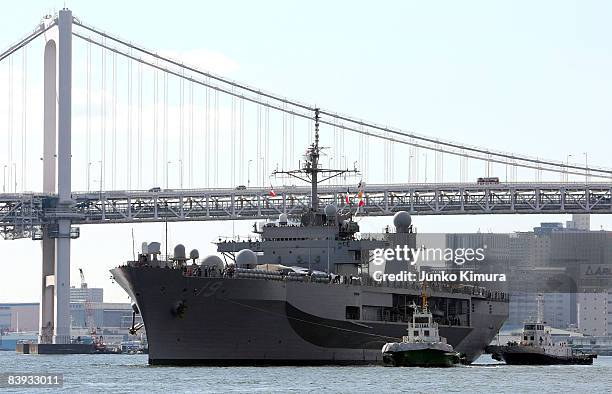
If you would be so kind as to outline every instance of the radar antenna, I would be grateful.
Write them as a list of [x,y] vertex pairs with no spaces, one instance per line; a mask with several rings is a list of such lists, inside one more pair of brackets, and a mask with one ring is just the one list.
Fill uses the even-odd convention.
[[316,212],[319,208],[318,189],[318,184],[346,173],[360,174],[356,168],[350,169],[337,169],[319,168],[319,160],[321,153],[324,148],[319,146],[319,128],[320,112],[319,108],[314,108],[315,134],[314,142],[307,148],[304,158],[304,163],[299,169],[286,171],[278,170],[273,171],[272,175],[286,175],[310,183],[311,187],[311,210]]

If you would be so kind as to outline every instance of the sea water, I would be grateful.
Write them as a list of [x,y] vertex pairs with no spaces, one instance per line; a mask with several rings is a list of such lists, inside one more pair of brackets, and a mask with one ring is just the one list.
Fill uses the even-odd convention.
[[58,373],[63,374],[63,388],[36,388],[12,389],[0,388],[0,392],[50,392],[101,393],[212,392],[226,393],[231,392],[251,393],[256,392],[293,392],[372,393],[405,392],[436,393],[447,392],[488,393],[595,393],[612,391],[612,357],[598,357],[592,366],[510,366],[493,361],[489,356],[483,356],[473,365],[443,369],[435,368],[398,368],[375,366],[272,367],[178,367],[148,366],[146,355],[23,355],[12,352],[0,352],[0,372],[31,373],[49,374]]

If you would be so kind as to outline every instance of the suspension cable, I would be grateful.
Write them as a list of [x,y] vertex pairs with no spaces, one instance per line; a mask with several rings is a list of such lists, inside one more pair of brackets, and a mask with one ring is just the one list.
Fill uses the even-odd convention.
[[214,122],[213,137],[214,163],[214,184],[218,186],[219,174],[219,126],[220,122],[219,103],[219,91],[215,89],[214,96]]
[[113,53],[112,62],[112,90],[113,94],[112,125],[112,159],[112,186],[113,190],[116,190],[117,164],[116,151],[117,153],[117,58],[116,53]]
[[211,151],[211,147],[210,124],[210,113],[211,115],[210,106],[210,89],[206,86],[205,101],[206,106],[205,111],[205,155],[206,159],[205,172],[205,182],[207,188],[210,184],[210,173]]
[[9,58],[8,67],[9,67],[8,76],[9,79],[8,84],[8,140],[7,148],[8,150],[8,190],[10,191],[13,185],[12,178],[13,171],[12,167],[13,157],[12,158],[13,150],[13,113],[14,109],[13,90],[13,58]]
[[56,20],[55,20],[46,27],[45,28],[44,23],[40,23],[31,34],[22,39],[8,48],[0,54],[0,62],[25,46],[38,37],[57,24]]
[[194,103],[194,93],[193,84],[189,84],[189,146],[189,187],[193,187],[194,151],[194,113],[193,109]]
[[101,139],[100,170],[99,189],[102,190],[104,183],[105,173],[106,145],[106,70],[105,49],[106,48],[102,47],[101,58],[102,67],[101,74],[102,72],[101,81]]
[[153,77],[153,142],[153,161],[152,165],[153,173],[153,185],[157,187],[158,171],[158,167],[159,163],[158,158],[158,89],[158,70],[154,70]]
[[231,151],[230,154],[230,158],[231,186],[235,186],[235,182],[236,152],[236,98],[232,95],[230,106],[230,135],[231,133],[230,146]]
[[[385,132],[410,137],[419,140],[434,144],[438,144],[455,149],[462,149],[481,154],[490,154],[508,159],[523,161],[531,163],[537,163],[545,165],[584,171],[590,170],[604,173],[608,175],[612,175],[612,169],[600,167],[592,167],[588,168],[577,165],[529,157],[524,155],[518,155],[510,153],[495,151],[488,149],[460,144],[455,142],[442,140],[400,130],[382,126],[362,120],[324,110],[320,110],[320,114],[329,116],[336,119],[379,130]],[[314,111],[314,107],[270,93],[205,72],[183,64],[179,62],[165,57],[139,46],[98,30],[81,22],[75,22],[78,26],[95,33],[103,37],[106,37],[120,44],[137,50],[147,55],[192,72],[212,78],[218,81],[264,97],[310,111]],[[486,160],[483,158],[475,155],[474,159],[481,160]],[[434,150],[430,146],[425,149]],[[446,152],[456,155],[458,154],[454,152]],[[282,111],[282,108],[274,108]],[[549,169],[545,169],[548,171],[556,171]]]
[[138,188],[141,189],[142,187],[142,170],[143,148],[142,120],[142,89],[143,85],[142,66],[140,63],[138,66],[138,100],[137,133],[137,156],[138,160],[137,165],[138,170],[137,177]]
[[[245,152],[244,150],[245,146],[245,142],[244,137],[245,139],[244,128],[244,100],[239,100],[240,114],[239,128],[240,138],[240,149],[239,153],[240,161],[240,165],[239,176],[241,184],[244,184],[244,164]],[[259,158],[256,159],[259,160]]]
[[132,117],[133,95],[132,89],[133,83],[133,77],[132,62],[128,61],[127,64],[128,73],[127,90],[128,90],[127,95],[127,117],[128,121],[127,128],[127,144],[126,148],[127,162],[127,190],[131,190],[132,164],[133,142]]
[[74,20],[74,24],[99,35],[110,39],[120,44],[138,51],[157,59],[189,71],[218,81],[249,92],[257,94],[264,97],[305,109],[310,111],[314,111],[314,107],[301,103],[283,98],[274,94],[257,89],[244,84],[229,80],[208,72],[203,71],[186,65],[180,62],[160,55],[135,44],[96,29],[79,21]]
[[[261,136],[262,132],[262,109],[261,105],[257,105],[256,108],[256,154],[257,158],[256,165],[256,180],[255,185],[259,179],[259,176],[261,172],[262,187],[266,185],[263,185],[263,163],[261,159],[263,157],[261,152],[262,144],[262,140]],[[250,179],[246,180],[249,181]]]
[[22,167],[22,190],[28,190],[27,181],[27,159],[26,161],[27,153],[27,136],[28,132],[27,125],[27,47],[24,47],[22,54]]
[[91,43],[87,43],[86,66],[86,126],[86,150],[87,168],[86,175],[87,191],[90,192],[91,176],[91,78]]
[[[163,110],[164,121],[163,128],[163,143],[164,147],[163,154],[163,162],[164,166],[168,166],[168,129],[168,74],[163,73],[164,78],[163,83],[164,84],[163,91],[163,101],[164,99]],[[165,171],[163,178],[167,189],[169,184],[167,171]]]
[[[594,171],[600,173],[590,175],[601,178],[607,178],[612,176],[612,169],[605,169],[601,167],[585,167],[577,165],[529,158],[529,157],[503,153],[454,143],[431,138],[386,127],[321,110],[320,113],[330,116],[333,120],[319,122],[323,124],[336,125],[343,129],[400,143],[408,144],[432,151],[441,151],[458,156],[462,155],[459,150],[474,152],[475,153],[463,155],[480,161],[487,159],[477,154],[493,155],[497,158],[490,160],[497,163],[505,163],[507,159],[524,162],[517,165],[525,168],[538,168],[542,165],[553,166],[543,169],[550,172],[566,172],[570,169],[583,172],[572,171],[567,173],[578,175],[584,175],[584,171]],[[289,113],[304,118],[311,119],[312,115],[299,112],[268,102],[264,102],[243,94],[233,92],[229,89],[196,79],[192,76],[188,76],[126,53],[114,48],[106,46],[106,48],[128,57],[138,62],[161,70],[192,82],[207,86],[219,92],[265,106],[276,110]],[[402,137],[406,137],[446,147],[451,147],[458,150],[447,150],[442,148],[415,142],[409,142],[390,136],[378,134],[372,131],[380,131]],[[97,45],[106,45],[92,39],[73,32],[73,35],[85,40],[90,40]],[[286,100],[279,100],[294,106],[304,108],[296,103]],[[357,128],[338,121],[353,123],[361,127]],[[194,69],[195,73],[206,75],[206,74]],[[185,69],[192,70],[190,68],[177,64]],[[367,127],[371,131],[366,131],[363,127]],[[155,57],[163,59],[163,57],[156,55]],[[539,164],[539,167],[532,164]],[[118,42],[124,43],[120,39]]]

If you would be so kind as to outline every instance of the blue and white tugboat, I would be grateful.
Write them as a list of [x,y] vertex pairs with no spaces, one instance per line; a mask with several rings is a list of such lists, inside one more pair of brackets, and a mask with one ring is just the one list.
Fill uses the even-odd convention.
[[423,287],[421,307],[413,304],[414,311],[411,321],[408,326],[408,335],[403,337],[402,342],[398,342],[386,343],[382,349],[383,355],[383,363],[387,366],[430,367],[451,367],[461,362],[461,357],[459,353],[454,351],[452,345],[448,344],[445,337],[440,337],[437,323],[433,321],[432,313],[428,310],[427,299],[425,292],[425,287]]

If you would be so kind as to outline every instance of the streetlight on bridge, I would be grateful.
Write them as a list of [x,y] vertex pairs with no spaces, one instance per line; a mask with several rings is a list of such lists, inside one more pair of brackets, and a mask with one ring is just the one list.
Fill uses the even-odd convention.
[[568,182],[569,180],[569,162],[569,158],[574,156],[572,154],[568,154],[566,160],[565,178],[565,181]]
[[260,157],[261,164],[262,184],[261,182],[262,187],[264,187],[266,183],[265,180],[264,161],[264,157]]
[[589,177],[588,160],[588,154],[587,152],[583,152],[583,154],[585,157],[585,183],[588,183],[589,181]]
[[171,161],[167,161],[166,166],[165,181],[165,186],[166,190],[169,189],[169,166],[172,162]]
[[247,172],[247,187],[250,187],[250,167],[253,160],[251,158],[249,161],[248,159]]
[[183,160],[181,159],[179,159],[179,171],[180,185],[180,189],[183,189]]
[[17,189],[17,170],[16,163],[13,163],[13,170],[14,188],[14,193],[16,193]]

